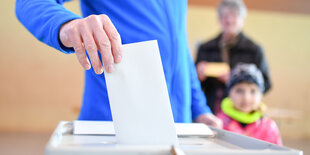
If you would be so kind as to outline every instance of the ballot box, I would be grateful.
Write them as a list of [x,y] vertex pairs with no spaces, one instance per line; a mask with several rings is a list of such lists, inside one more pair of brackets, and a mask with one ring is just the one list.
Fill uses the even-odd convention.
[[56,128],[46,145],[45,152],[46,155],[66,155],[70,154],[79,155],[103,155],[101,154],[116,155],[122,154],[131,155],[140,155],[144,154],[153,155],[165,155],[174,154],[175,148],[178,151],[187,155],[202,155],[206,154],[211,155],[243,155],[247,154],[254,155],[303,155],[302,151],[280,146],[245,136],[215,128],[210,127],[215,134],[212,136],[197,136],[193,135],[183,136],[178,136],[179,142],[179,146],[164,146],[158,145],[154,146],[150,145],[124,145],[117,144],[115,135],[77,135],[73,134],[73,122],[65,121],[61,121]]

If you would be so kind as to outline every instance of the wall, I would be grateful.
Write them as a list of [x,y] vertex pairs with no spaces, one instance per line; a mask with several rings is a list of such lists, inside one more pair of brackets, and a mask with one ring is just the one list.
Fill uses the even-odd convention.
[[[0,32],[1,32],[0,39],[0,91],[0,131],[37,131],[39,132],[52,131],[60,120],[73,120],[77,118],[83,90],[84,73],[77,60],[75,55],[67,55],[57,51],[40,42],[33,37],[17,20],[14,13],[15,7],[15,1],[6,0],[1,3],[0,13],[1,17]],[[74,2],[67,5],[69,8],[78,9],[78,3]]]

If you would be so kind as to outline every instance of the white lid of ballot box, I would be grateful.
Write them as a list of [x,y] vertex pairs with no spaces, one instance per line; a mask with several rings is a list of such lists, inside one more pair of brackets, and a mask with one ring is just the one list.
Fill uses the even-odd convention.
[[[171,150],[172,146],[162,146],[158,145],[154,146],[146,145],[141,146],[137,145],[121,145],[116,143],[116,137],[113,135],[101,135],[89,134],[77,135],[73,134],[73,122],[61,121],[51,136],[46,146],[45,153],[47,155],[65,155],[69,154],[80,155],[97,155],[108,154],[114,155],[123,154],[130,155],[143,154],[160,155],[171,154]],[[187,155],[200,155],[204,154],[223,155],[243,155],[247,154],[254,155],[302,155],[302,151],[280,146],[259,140],[245,136],[230,132],[210,127],[215,134],[216,135],[207,137],[205,136],[179,136],[178,139],[180,144],[178,148],[183,151]]]

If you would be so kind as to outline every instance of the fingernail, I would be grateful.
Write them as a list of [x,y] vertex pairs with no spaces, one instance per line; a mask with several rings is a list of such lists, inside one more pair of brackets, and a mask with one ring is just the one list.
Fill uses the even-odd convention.
[[89,70],[91,67],[91,65],[89,64],[86,65],[86,70]]
[[110,72],[110,73],[114,71],[114,65],[112,64],[111,63],[108,67],[108,72]]
[[103,68],[104,67],[100,68],[100,74],[104,73],[103,72]]
[[95,72],[97,74],[101,74],[103,70],[101,69],[103,68],[99,69],[101,68],[97,68]]
[[89,70],[91,67],[89,59],[87,57],[86,70]]
[[117,63],[121,61],[122,57],[121,55],[117,55],[116,58],[116,60],[115,60]]

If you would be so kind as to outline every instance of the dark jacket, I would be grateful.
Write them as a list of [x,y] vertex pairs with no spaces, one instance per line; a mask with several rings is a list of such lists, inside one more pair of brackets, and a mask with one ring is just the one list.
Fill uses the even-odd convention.
[[[265,84],[265,89],[264,94],[271,88],[270,77],[267,62],[264,56],[264,53],[261,47],[255,43],[242,33],[240,33],[239,39],[233,47],[229,51],[229,63],[231,69],[235,67],[239,62],[247,63],[251,63],[256,65],[261,71],[263,75]],[[196,64],[201,61],[214,62],[223,62],[221,55],[220,42],[222,34],[216,37],[216,38],[201,45],[199,48]],[[215,102],[214,96],[217,89],[226,89],[225,84],[224,84],[215,78],[208,77],[206,80],[201,82],[201,86],[205,93],[209,102]],[[208,104],[212,107],[213,103]]]

